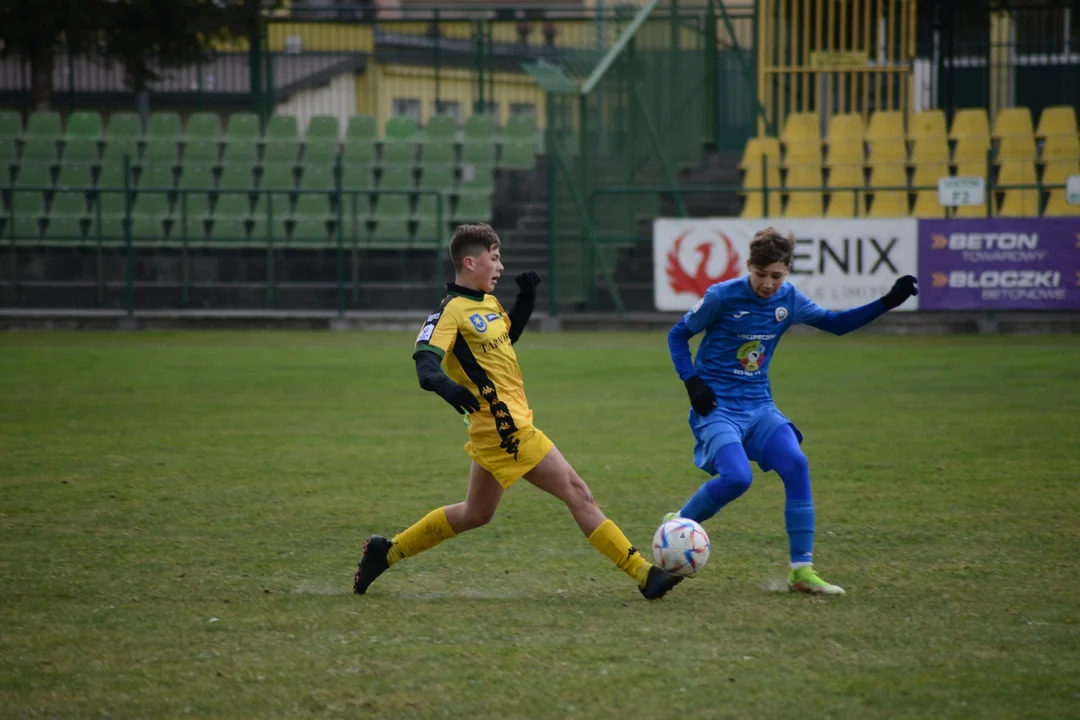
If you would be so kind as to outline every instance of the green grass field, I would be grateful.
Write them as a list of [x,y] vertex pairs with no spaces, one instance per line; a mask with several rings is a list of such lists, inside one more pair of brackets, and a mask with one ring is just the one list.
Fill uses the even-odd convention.
[[[1080,714],[1080,396],[1080,338],[791,337],[784,340],[771,370],[776,401],[806,434],[818,512],[817,561],[824,577],[847,588],[848,598],[819,599],[776,591],[787,571],[782,484],[776,475],[757,475],[749,493],[707,524],[714,549],[707,569],[657,604],[643,601],[632,582],[587,543],[562,505],[522,481],[510,490],[493,523],[392,568],[363,598],[351,594],[352,573],[368,532],[396,533],[434,507],[463,498],[467,466],[462,421],[442,400],[418,389],[409,355],[414,334],[219,333],[11,334],[0,336],[0,718],[30,717],[655,718],[1077,718]],[[648,547],[655,526],[705,479],[692,465],[685,392],[673,373],[662,334],[527,335],[517,347],[537,420],[588,482],[601,505],[639,547]]]

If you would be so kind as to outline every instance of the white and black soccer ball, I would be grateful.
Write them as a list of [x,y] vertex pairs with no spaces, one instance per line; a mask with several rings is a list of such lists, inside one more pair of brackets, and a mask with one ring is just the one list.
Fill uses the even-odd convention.
[[674,518],[665,522],[659,527],[654,535],[652,547],[654,558],[658,566],[669,572],[686,577],[692,577],[703,568],[707,562],[710,554],[710,540],[704,528],[694,520],[683,518]]

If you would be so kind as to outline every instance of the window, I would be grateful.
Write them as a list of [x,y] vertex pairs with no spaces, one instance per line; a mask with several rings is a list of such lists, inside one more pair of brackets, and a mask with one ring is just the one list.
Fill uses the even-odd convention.
[[438,116],[445,116],[453,118],[459,125],[461,121],[461,109],[460,102],[454,101],[438,100],[435,104],[435,114]]
[[511,103],[509,110],[511,117],[527,117],[535,119],[537,114],[536,105],[533,103]]
[[474,114],[480,114],[491,115],[497,117],[499,110],[499,106],[497,102],[490,102],[482,103],[476,100],[473,104],[473,108]]
[[392,108],[392,113],[394,117],[410,117],[418,123],[420,122],[421,108],[420,100],[411,98],[394,98]]

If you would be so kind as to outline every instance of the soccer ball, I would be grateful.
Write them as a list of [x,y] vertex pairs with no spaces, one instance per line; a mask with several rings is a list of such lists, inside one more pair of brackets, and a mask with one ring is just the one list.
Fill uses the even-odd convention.
[[669,572],[686,577],[693,576],[705,566],[710,554],[710,543],[707,533],[701,525],[693,520],[685,518],[674,518],[663,523],[655,533],[652,546],[655,561],[661,568]]

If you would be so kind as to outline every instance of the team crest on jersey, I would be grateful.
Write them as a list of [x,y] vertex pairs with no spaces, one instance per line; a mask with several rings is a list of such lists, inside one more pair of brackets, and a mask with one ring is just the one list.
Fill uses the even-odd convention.
[[782,307],[778,307],[775,311],[775,317],[777,322],[782,322],[788,317],[788,312],[786,308]]
[[761,342],[755,340],[743,344],[738,350],[736,354],[739,361],[746,373],[754,373],[758,371],[764,363],[765,357],[765,348]]
[[479,313],[475,313],[468,318],[476,330],[481,333],[485,332],[488,327],[483,317]]

